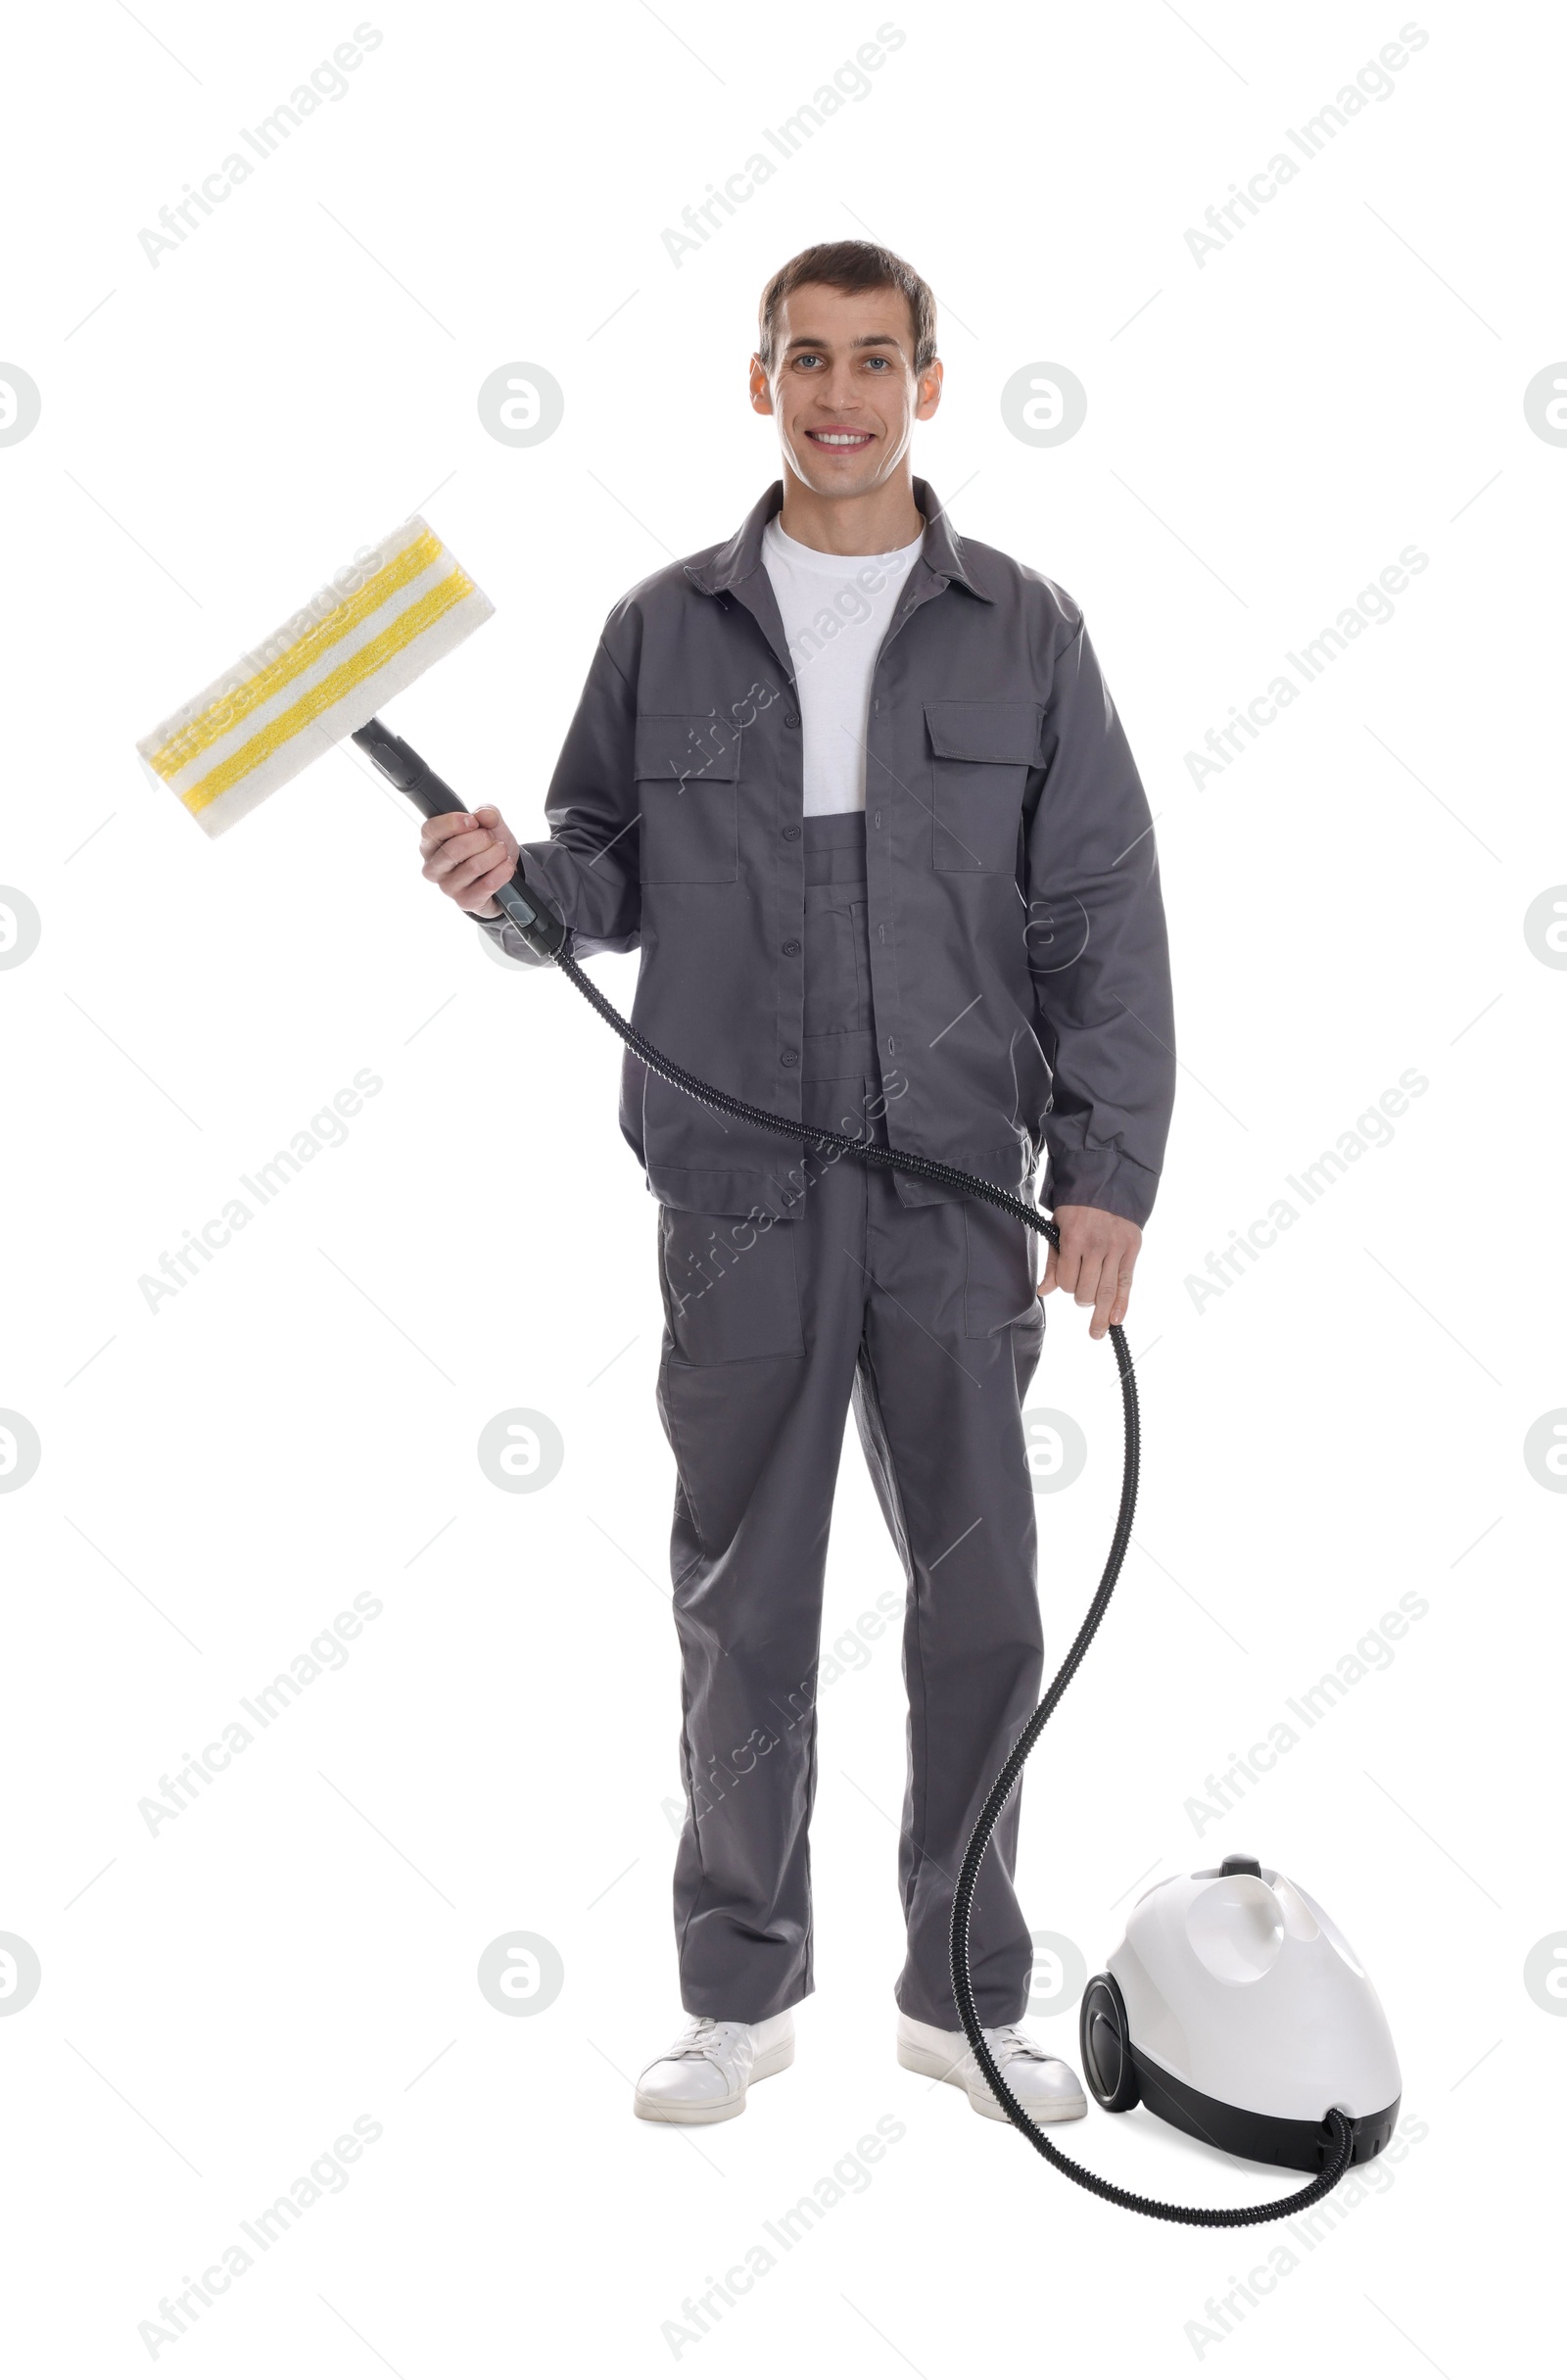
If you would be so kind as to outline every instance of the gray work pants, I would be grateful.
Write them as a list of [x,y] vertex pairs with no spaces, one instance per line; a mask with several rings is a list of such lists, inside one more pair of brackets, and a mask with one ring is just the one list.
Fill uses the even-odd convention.
[[[1000,1764],[1039,1697],[1043,1651],[1035,1584],[1035,1515],[1020,1413],[1043,1342],[1035,1242],[1024,1226],[974,1200],[905,1207],[886,1172],[807,1155],[807,1191],[794,1216],[770,1225],[659,1209],[666,1324],[658,1404],[679,1471],[672,1544],[673,1599],[683,1657],[683,1761],[688,1807],[675,1869],[675,1912],[684,2006],[689,2014],[757,2023],[814,1989],[808,1833],[816,1778],[816,1688],[825,1565],[835,1478],[851,1400],[871,1474],[908,1580],[903,1663],[909,1702],[908,1772],[898,1865],[908,1942],[896,2002],[916,2020],[957,2030],[947,1949],[952,1893],[969,1831]],[[806,1006],[802,1068],[806,1121],[898,1139],[895,1096],[882,1123],[865,932],[863,818],[807,819]],[[1033,1950],[1013,1885],[1020,1802],[1015,1794],[987,1852],[972,1919],[971,1956],[981,2022],[1016,2023],[1024,2008]]]

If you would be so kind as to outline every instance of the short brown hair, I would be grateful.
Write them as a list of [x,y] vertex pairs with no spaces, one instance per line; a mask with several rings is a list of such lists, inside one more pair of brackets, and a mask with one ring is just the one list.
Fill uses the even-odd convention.
[[846,240],[814,244],[795,256],[774,274],[764,290],[759,309],[758,357],[765,370],[771,371],[774,362],[777,314],[784,302],[801,286],[818,283],[849,294],[888,288],[902,294],[909,307],[914,347],[914,370],[922,373],[936,357],[936,306],[930,286],[901,258],[878,244],[862,240]]

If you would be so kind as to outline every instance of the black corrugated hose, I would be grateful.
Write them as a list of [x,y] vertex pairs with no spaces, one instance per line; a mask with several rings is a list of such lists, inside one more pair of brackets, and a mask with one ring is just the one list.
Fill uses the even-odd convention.
[[[964,2029],[978,2065],[1009,2119],[1049,2163],[1073,2181],[1111,2203],[1152,2217],[1196,2226],[1221,2228],[1274,2221],[1304,2211],[1330,2193],[1350,2166],[1354,2138],[1350,2120],[1336,2108],[1326,2114],[1333,2144],[1322,2169],[1309,2184],[1288,2197],[1256,2206],[1217,2209],[1189,2207],[1149,2199],[1120,2188],[1063,2154],[1031,2118],[1004,2079],[980,2027],[970,1970],[969,1928],[977,1876],[992,1833],[1030,1752],[1080,1664],[1110,1602],[1129,1543],[1139,1480],[1140,1427],[1134,1369],[1124,1334],[1115,1323],[1108,1330],[1121,1388],[1124,1433],[1122,1486],[1112,1544],[1095,1595],[1069,1649],[1033,1714],[1010,1751],[970,1835],[954,1898],[950,1945],[952,1983]],[[985,1200],[1060,1249],[1060,1234],[1053,1219],[996,1185],[937,1160],[782,1117],[739,1100],[691,1074],[649,1043],[594,985],[569,952],[567,931],[521,872],[495,896],[535,957],[552,961],[640,1061],[684,1094],[712,1111],[783,1137],[933,1182],[964,1196]],[[413,750],[374,719],[353,737],[386,777],[428,816],[464,810],[464,805]]]
[[[1140,1428],[1134,1367],[1123,1330],[1114,1323],[1108,1332],[1121,1387],[1124,1433],[1122,1485],[1114,1535],[1099,1586],[1074,1641],[1031,1718],[1012,1747],[970,1835],[954,1898],[950,1946],[952,1983],[963,2025],[977,2062],[1009,2119],[1059,2171],[1113,2204],[1149,2216],[1203,2227],[1229,2227],[1274,2221],[1310,2208],[1334,2188],[1351,2163],[1353,2129],[1340,2110],[1327,2113],[1334,2143],[1323,2168],[1308,2185],[1285,2198],[1255,2207],[1209,2209],[1170,2204],[1125,2191],[1063,2154],[1026,2113],[1000,2071],[979,2023],[970,1969],[969,1928],[978,1872],[997,1823],[1039,1736],[1068,1686],[1100,1625],[1119,1575],[1130,1538],[1139,1481]],[[982,1198],[1059,1248],[1061,1234],[1052,1218],[989,1182],[944,1163],[830,1129],[808,1126],[738,1100],[700,1080],[657,1050],[611,1004],[562,947],[554,963],[641,1062],[692,1100],[724,1116],[811,1146],[929,1180],[968,1197]]]

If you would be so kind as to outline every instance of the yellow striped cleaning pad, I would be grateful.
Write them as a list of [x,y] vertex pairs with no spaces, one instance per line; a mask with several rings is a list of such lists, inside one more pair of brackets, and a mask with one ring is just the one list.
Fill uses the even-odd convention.
[[144,761],[209,833],[215,837],[335,742],[367,723],[387,701],[492,616],[494,607],[424,520],[415,514],[334,577],[304,608],[136,745]]

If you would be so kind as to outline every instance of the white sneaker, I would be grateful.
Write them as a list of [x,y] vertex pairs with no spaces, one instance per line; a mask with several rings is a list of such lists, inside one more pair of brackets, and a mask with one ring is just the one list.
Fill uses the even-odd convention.
[[[984,2037],[1009,2088],[1037,2124],[1082,2118],[1086,2116],[1086,2101],[1080,2079],[1067,2063],[1046,2054],[1015,2024],[984,2029]],[[899,2013],[896,2051],[901,2067],[965,2088],[972,2107],[979,2114],[1003,2121],[1010,2120],[984,2075],[963,2031],[946,2031]]]
[[744,2111],[749,2084],[776,2074],[793,2063],[795,2034],[790,2011],[755,2024],[694,2018],[681,2037],[641,2074],[636,2090],[633,2113],[642,2119],[689,2124],[719,2122],[737,2116]]

